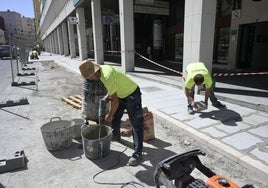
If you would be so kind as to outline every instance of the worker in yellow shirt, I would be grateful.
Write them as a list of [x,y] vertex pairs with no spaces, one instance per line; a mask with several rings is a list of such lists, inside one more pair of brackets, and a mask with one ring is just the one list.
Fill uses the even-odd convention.
[[129,77],[121,71],[113,66],[107,65],[100,65],[93,63],[89,60],[85,60],[79,67],[81,74],[85,79],[94,80],[101,80],[108,92],[106,96],[104,97],[106,101],[110,99],[110,108],[108,113],[105,118],[105,121],[111,122],[113,131],[113,140],[120,141],[120,131],[121,119],[125,110],[127,111],[132,127],[133,138],[134,146],[134,152],[127,163],[131,166],[135,166],[139,164],[142,158],[144,127],[143,111],[142,109],[141,92],[139,86]]
[[39,59],[38,54],[38,52],[34,49],[33,49],[30,56],[30,59]]
[[200,106],[199,108],[194,100],[194,89],[195,85],[199,86],[203,84],[205,87],[205,97],[204,102],[207,109],[208,103],[208,98],[210,98],[210,100],[213,106],[220,108],[224,108],[226,106],[219,101],[218,101],[215,95],[213,90],[215,86],[215,84],[209,72],[205,66],[204,63],[200,62],[190,63],[186,68],[186,75],[184,78],[184,91],[187,98],[188,106],[188,113],[190,114],[194,114],[194,110],[199,111],[200,111]]

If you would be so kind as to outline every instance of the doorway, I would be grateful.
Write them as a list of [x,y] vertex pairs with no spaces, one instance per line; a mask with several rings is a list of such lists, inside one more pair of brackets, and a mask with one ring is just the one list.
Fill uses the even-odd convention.
[[261,23],[256,23],[244,25],[241,25],[239,29],[240,33],[239,42],[239,48],[238,57],[237,68],[239,69],[260,70],[268,70],[268,64],[266,63],[268,60],[268,56],[267,52],[268,46],[268,22],[259,22]]
[[254,40],[254,36],[255,26],[251,25],[243,25],[241,26],[240,27],[240,33],[241,31],[240,37],[241,35],[240,40],[239,45],[240,43],[240,49],[238,63],[238,68],[241,69],[250,69],[251,67],[252,56]]

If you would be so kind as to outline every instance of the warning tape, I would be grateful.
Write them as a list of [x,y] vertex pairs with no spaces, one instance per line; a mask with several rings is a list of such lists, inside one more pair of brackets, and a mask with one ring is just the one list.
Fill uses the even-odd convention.
[[267,75],[268,73],[268,72],[240,72],[238,73],[215,73],[214,72],[213,77],[217,77],[215,76],[220,77],[233,76],[237,76],[252,75]]
[[182,72],[174,70],[164,66],[153,61],[147,58],[136,52],[135,52],[137,55],[150,62],[158,66],[168,70],[176,73],[182,75]]
[[[268,72],[239,72],[235,73],[213,73],[212,76],[215,77],[219,77],[236,76],[253,75],[267,75],[268,73]],[[164,66],[151,60],[146,57],[142,55],[137,52],[131,50],[127,50],[125,51],[107,51],[105,52],[114,53],[131,52],[133,52],[139,56],[140,57],[148,61],[149,62],[158,66],[165,69],[178,74],[181,75],[183,75],[183,73],[179,71],[174,70],[170,68]]]
[[[213,73],[213,77],[219,77],[223,76],[221,77],[228,76],[237,76],[252,75],[267,75],[268,73],[268,72],[240,72],[236,73]],[[135,52],[137,55],[141,57],[154,64],[166,69],[179,74],[182,75],[183,75],[183,73],[178,71],[176,71],[172,69],[166,67],[151,60],[147,58],[136,52]]]

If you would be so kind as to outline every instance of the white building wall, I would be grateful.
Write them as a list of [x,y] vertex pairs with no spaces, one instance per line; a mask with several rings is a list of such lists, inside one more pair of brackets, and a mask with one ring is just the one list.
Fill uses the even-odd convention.
[[40,34],[41,40],[43,40],[52,32],[56,29],[58,25],[59,25],[75,10],[75,6],[73,5],[72,1],[68,0],[46,0],[44,4],[43,3],[43,8],[41,9],[40,28]]

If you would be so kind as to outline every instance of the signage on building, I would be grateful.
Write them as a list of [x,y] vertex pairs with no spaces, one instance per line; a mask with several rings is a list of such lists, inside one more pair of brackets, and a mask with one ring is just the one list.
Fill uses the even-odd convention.
[[163,31],[162,29],[163,25],[161,21],[162,20],[154,20],[153,27],[153,45],[154,49],[162,49],[163,45],[163,39],[162,34],[163,36]]
[[72,24],[78,24],[78,18],[76,17],[69,17],[69,23]]
[[111,16],[104,16],[102,17],[103,19],[103,24],[108,25],[113,24],[113,17]]
[[242,17],[241,16],[241,10],[240,10],[236,9],[238,10],[233,10],[232,13],[232,17],[233,19],[238,18]]

